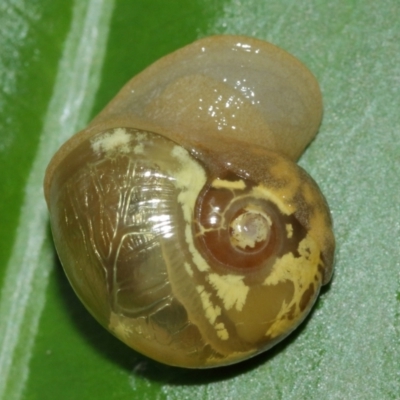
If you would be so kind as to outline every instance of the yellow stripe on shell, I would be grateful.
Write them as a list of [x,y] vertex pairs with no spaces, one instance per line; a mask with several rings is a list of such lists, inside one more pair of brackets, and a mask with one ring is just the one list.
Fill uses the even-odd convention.
[[[320,251],[317,245],[309,234],[298,244],[298,251],[301,257],[295,257],[291,252],[286,254],[276,261],[274,265],[271,273],[265,280],[263,285],[276,285],[283,282],[291,282],[294,287],[294,291],[292,299],[289,303],[283,302],[280,310],[274,320],[275,321],[269,328],[265,335],[272,338],[276,337],[288,331],[291,326],[296,326],[295,322],[303,317],[305,310],[300,310],[300,303],[305,292],[308,290],[311,282],[315,286],[315,278],[317,275],[321,279],[318,269],[320,262]],[[295,307],[294,313],[292,311],[293,307]],[[314,297],[318,294],[314,292]]]
[[243,190],[247,187],[246,186],[245,182],[242,180],[234,181],[222,180],[218,178],[212,182],[211,186],[214,188],[218,189],[223,188],[221,189],[238,190]]

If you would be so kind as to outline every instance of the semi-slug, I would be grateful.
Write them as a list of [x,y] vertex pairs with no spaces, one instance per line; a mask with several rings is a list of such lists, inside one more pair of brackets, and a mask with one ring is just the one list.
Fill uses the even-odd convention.
[[300,61],[281,49],[261,40],[239,36],[216,36],[202,39],[159,60],[128,82],[99,115],[83,130],[77,133],[58,150],[47,168],[44,185],[55,245],[66,274],[77,295],[93,316],[107,329],[133,349],[166,364],[191,368],[205,368],[235,363],[267,350],[287,336],[305,319],[316,300],[322,285],[328,283],[332,275],[334,247],[331,216],[324,197],[311,177],[295,163],[318,130],[322,114],[321,93],[316,79]]

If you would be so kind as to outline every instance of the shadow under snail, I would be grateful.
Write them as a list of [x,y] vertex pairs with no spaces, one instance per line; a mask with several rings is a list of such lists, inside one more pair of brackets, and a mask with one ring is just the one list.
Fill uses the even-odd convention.
[[102,325],[130,347],[160,362],[181,367],[204,368],[233,364],[269,349],[288,335],[303,321],[315,302],[321,287],[331,279],[334,248],[331,217],[324,197],[311,177],[295,163],[318,130],[322,114],[322,102],[318,83],[309,70],[293,56],[269,43],[243,36],[216,36],[200,40],[159,60],[131,80],[90,124],[64,144],[55,155],[47,168],[44,187],[55,245],[69,281],[83,304]]

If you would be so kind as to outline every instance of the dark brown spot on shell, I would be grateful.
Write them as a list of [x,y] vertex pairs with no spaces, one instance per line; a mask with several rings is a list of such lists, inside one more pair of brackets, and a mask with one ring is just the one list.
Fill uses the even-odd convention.
[[310,303],[310,301],[312,298],[315,292],[315,288],[312,282],[309,286],[308,288],[303,294],[301,299],[299,303],[299,307],[302,312],[303,312]]

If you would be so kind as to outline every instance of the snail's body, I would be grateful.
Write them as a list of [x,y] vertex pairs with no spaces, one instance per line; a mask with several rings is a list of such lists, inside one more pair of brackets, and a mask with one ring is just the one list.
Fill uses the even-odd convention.
[[131,80],[87,128],[76,135],[60,149],[48,167],[45,189],[56,247],[68,277],[78,296],[98,321],[131,347],[159,361],[173,365],[202,368],[234,363],[268,349],[285,337],[302,322],[317,298],[321,286],[331,278],[334,246],[330,215],[325,200],[313,180],[289,158],[295,161],[316,133],[321,119],[322,107],[320,92],[314,77],[301,63],[283,51],[265,42],[243,37],[223,36],[203,39],[162,59]]

